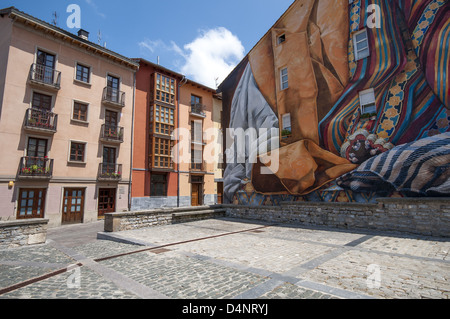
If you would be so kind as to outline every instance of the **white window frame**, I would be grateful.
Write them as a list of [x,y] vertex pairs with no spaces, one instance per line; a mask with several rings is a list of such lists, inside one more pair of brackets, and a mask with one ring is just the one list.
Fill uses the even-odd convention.
[[[366,28],[363,29],[353,34],[353,47],[355,59],[356,61],[359,60],[366,58],[366,57],[370,56],[370,48],[367,30]],[[360,43],[365,42],[363,41],[367,42],[367,46],[362,49],[358,50],[357,45]],[[356,39],[358,35],[363,34],[365,35],[363,40],[359,41]],[[366,54],[362,54],[359,52],[366,50],[367,48],[368,53]]]
[[[372,88],[359,92],[360,108],[360,110],[361,116],[369,114],[370,115],[371,115],[377,112],[376,108],[376,104],[375,93],[373,88]],[[369,112],[368,109],[370,106],[371,110]]]
[[[288,68],[286,67],[280,69],[280,88],[281,90],[285,90],[289,88],[289,83]],[[284,71],[286,71],[286,74],[283,74]],[[284,78],[285,76],[285,80]]]

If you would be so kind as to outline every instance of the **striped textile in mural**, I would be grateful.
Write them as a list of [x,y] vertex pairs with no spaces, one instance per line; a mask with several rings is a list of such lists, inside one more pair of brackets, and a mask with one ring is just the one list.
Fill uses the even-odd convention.
[[[350,39],[353,32],[366,28],[367,12],[368,5],[375,4],[380,6],[382,19],[381,28],[367,29],[371,53],[369,57],[358,61],[354,60],[352,43],[349,43],[349,65],[351,78],[341,97],[322,121],[319,127],[322,147],[336,154],[340,153],[342,145],[357,131],[363,130],[395,145],[400,145],[430,136],[450,131],[450,85],[450,0],[356,0],[350,6],[349,14],[350,26]],[[374,88],[377,112],[376,118],[366,119],[361,118],[358,92],[370,88]]]
[[341,187],[357,192],[363,192],[378,191],[383,192],[394,190],[401,192],[409,196],[446,196],[450,195],[450,133],[444,133],[395,147],[391,150],[370,159],[361,165],[357,169],[338,178],[336,182]]

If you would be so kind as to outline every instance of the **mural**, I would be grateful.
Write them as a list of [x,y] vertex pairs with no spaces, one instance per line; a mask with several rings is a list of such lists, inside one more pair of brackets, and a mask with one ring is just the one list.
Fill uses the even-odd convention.
[[[233,152],[228,152],[227,167],[224,174],[225,196],[229,203],[257,205],[275,205],[281,201],[348,201],[371,202],[378,197],[395,196],[450,196],[450,105],[449,101],[450,21],[450,6],[447,0],[355,0],[350,5],[348,0],[335,0],[331,6],[329,0],[297,0],[251,51],[221,86],[226,120],[231,128],[278,128],[279,135],[261,134],[245,150],[245,163],[239,162]],[[279,153],[279,169],[269,174],[260,173],[266,162],[264,153],[259,156],[256,163],[251,161],[252,153],[262,146],[277,149]]]

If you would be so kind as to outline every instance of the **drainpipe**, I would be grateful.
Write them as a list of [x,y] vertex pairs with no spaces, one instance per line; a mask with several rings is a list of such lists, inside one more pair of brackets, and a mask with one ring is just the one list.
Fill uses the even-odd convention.
[[135,106],[135,102],[136,82],[136,70],[133,75],[133,92],[132,113],[132,120],[131,137],[130,168],[129,186],[128,203],[128,210],[131,211],[132,201],[132,192],[131,194],[132,187],[132,183],[133,163],[133,154],[134,150],[133,149],[134,142],[134,138]]
[[[177,146],[178,162],[180,162],[179,159],[179,149],[180,151],[179,140],[180,136],[179,135],[180,115],[180,88],[186,84],[187,80],[187,79],[184,75],[182,79],[180,82],[177,87],[177,108],[178,106],[177,115],[177,129],[178,127],[177,134]],[[177,177],[178,181],[177,190],[177,207],[180,207],[180,163],[178,163],[177,166]]]

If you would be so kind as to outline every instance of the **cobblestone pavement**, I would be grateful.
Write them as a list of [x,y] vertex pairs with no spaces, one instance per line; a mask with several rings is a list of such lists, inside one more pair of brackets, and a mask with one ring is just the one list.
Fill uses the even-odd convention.
[[266,224],[236,219],[220,218],[117,233],[102,233],[102,222],[96,223],[88,235],[87,226],[73,226],[69,228],[49,230],[47,244],[4,250],[0,250],[0,299],[232,299],[381,299],[417,299],[421,298],[450,299],[450,239],[412,236],[403,234],[362,233],[332,229]]

